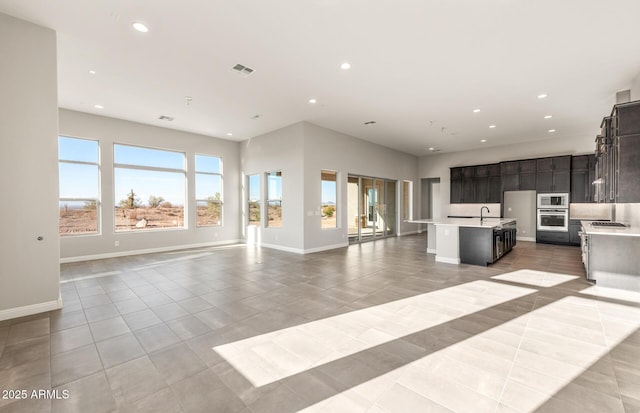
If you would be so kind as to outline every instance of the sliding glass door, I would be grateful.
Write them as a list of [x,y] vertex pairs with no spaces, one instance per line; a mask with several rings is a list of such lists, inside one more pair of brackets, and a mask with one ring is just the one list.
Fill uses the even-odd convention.
[[396,181],[376,178],[348,175],[348,214],[349,218],[348,233],[350,243],[354,243],[372,240],[396,234]]

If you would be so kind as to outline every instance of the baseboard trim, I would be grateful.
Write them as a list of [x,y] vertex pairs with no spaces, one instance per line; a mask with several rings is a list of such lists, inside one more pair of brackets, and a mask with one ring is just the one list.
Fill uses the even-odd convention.
[[436,249],[427,248],[427,253],[434,254],[436,254]]
[[49,311],[56,310],[62,308],[62,299],[61,297],[56,300],[8,309],[0,311],[0,321],[12,319],[31,315]]
[[436,256],[435,259],[436,262],[440,262],[449,264],[453,264],[457,265],[460,264],[460,259],[443,257]]
[[406,232],[399,233],[398,236],[405,236],[410,235],[419,234],[426,231],[426,228],[423,232],[423,230],[417,230]]
[[234,240],[230,240],[214,242],[191,244],[171,246],[146,249],[124,251],[72,257],[61,258],[59,263],[68,263],[102,259],[136,255],[172,251],[196,248],[221,246],[242,243],[246,242],[241,239],[236,239]]
[[305,250],[296,248],[282,246],[274,244],[270,244],[262,243],[256,246],[261,247],[262,247],[289,252],[299,254],[304,254]]
[[304,250],[304,254],[314,253],[324,251],[341,248],[347,247],[349,246],[348,242],[343,242],[345,243],[336,244],[325,246],[307,249]]
[[532,237],[516,237],[516,241],[534,242],[536,242],[536,238]]

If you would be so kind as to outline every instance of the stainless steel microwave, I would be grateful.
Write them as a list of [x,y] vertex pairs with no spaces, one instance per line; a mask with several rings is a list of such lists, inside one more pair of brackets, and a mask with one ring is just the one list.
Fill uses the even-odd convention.
[[569,193],[553,193],[551,194],[537,194],[537,208],[569,208]]

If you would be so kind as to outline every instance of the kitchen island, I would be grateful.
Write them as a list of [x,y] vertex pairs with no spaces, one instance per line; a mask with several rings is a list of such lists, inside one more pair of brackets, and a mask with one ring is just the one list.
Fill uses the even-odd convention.
[[431,219],[409,220],[408,223],[427,224],[427,253],[434,253],[436,262],[455,264],[466,263],[478,265],[486,265],[498,259],[512,248],[515,244],[515,219],[505,218],[445,218],[441,219]]
[[581,221],[582,232],[581,236],[582,256],[587,278],[600,286],[624,289],[640,292],[640,226],[632,226],[627,223],[624,227],[598,227],[593,225],[593,221]]

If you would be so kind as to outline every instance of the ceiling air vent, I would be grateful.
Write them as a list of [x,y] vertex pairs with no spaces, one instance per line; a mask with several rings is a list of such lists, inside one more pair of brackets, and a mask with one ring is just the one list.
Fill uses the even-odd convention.
[[174,118],[169,116],[162,115],[157,118],[160,120],[169,121],[169,122],[174,120]]
[[368,121],[363,123],[365,124],[363,125],[372,125],[376,124],[376,121]]
[[231,68],[234,71],[243,77],[247,77],[251,75],[254,71],[254,69],[245,66],[240,64],[237,64]]

